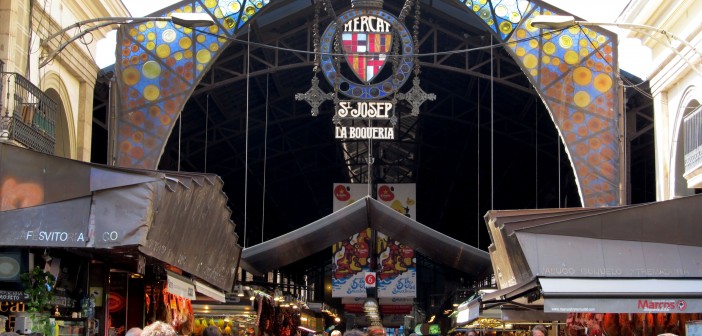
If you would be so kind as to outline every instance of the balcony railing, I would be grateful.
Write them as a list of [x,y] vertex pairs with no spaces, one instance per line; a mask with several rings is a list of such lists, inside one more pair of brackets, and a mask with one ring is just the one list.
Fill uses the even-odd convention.
[[2,117],[0,123],[0,140],[7,140],[14,141],[28,148],[45,153],[54,154],[55,148],[55,122],[59,105],[28,80],[19,74],[7,72],[0,72],[2,79],[0,83],[0,113]]
[[702,109],[698,107],[697,109],[685,117],[684,122],[684,147],[685,175],[689,174],[701,166],[702,166]]

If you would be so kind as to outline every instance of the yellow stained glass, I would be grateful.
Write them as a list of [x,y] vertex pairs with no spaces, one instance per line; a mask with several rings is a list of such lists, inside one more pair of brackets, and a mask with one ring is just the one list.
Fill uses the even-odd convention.
[[591,70],[585,67],[577,67],[573,72],[573,79],[575,83],[582,86],[586,86],[587,85],[591,82],[592,78],[592,74]]
[[579,59],[578,53],[572,50],[568,50],[564,55],[564,59],[566,63],[573,65],[578,63]]
[[169,56],[171,52],[170,48],[168,44],[162,44],[156,47],[156,53],[159,58],[165,58]]
[[576,105],[582,108],[588,106],[590,103],[591,99],[589,94],[585,91],[580,91],[576,92],[573,98]]
[[148,61],[143,64],[142,68],[142,72],[144,76],[144,77],[152,79],[158,77],[161,73],[161,67],[159,63],[155,61]]
[[192,45],[192,40],[188,37],[182,37],[179,41],[179,47],[182,49],[189,49]]
[[573,41],[570,35],[563,35],[559,38],[558,42],[561,47],[565,49],[568,49],[572,47],[573,45]]
[[138,70],[132,67],[128,67],[122,71],[122,78],[124,83],[129,86],[132,86],[138,83],[140,79],[140,74]]
[[595,75],[594,84],[595,89],[596,89],[601,92],[605,92],[609,90],[612,86],[613,82],[611,77],[607,74],[605,73],[601,73],[596,76]]
[[538,62],[538,60],[536,56],[532,54],[528,54],[524,56],[523,61],[524,66],[530,69],[534,68],[537,66]]
[[550,42],[546,42],[543,46],[543,50],[547,55],[551,55],[556,51],[556,47],[554,43],[549,41]]
[[208,63],[211,59],[211,52],[208,50],[202,49],[197,52],[197,56],[196,57],[198,62],[204,64]]
[[152,101],[158,99],[160,95],[160,89],[155,85],[147,85],[144,89],[143,95],[145,99]]
[[503,21],[499,26],[500,27],[500,31],[504,34],[507,34],[511,32],[513,27],[511,23],[507,21]]

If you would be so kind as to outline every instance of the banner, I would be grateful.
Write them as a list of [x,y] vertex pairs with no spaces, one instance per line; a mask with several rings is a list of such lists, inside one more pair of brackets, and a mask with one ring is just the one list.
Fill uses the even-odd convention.
[[334,183],[333,188],[333,211],[337,211],[346,206],[351,204],[360,199],[368,195],[368,188],[367,184]]
[[[366,297],[365,281],[364,277],[366,271],[370,271],[370,240],[372,236],[370,228],[352,236],[348,239],[332,245],[333,257],[332,284],[332,297],[338,298],[351,297]],[[368,186],[365,184],[350,184],[334,184],[333,193],[333,210],[336,211],[354,202],[368,194]]]
[[412,219],[416,220],[416,184],[379,184],[377,187],[377,199],[386,205],[392,208],[402,214]]
[[[377,249],[378,255],[377,276],[378,298],[416,298],[416,286],[417,282],[416,269],[416,259],[413,247],[391,239],[379,231],[377,237]],[[406,216],[416,220],[416,184],[379,184],[377,192],[378,200]]]
[[333,261],[334,262],[332,276],[332,297],[366,297],[365,277],[365,273],[370,271],[370,245],[371,229],[367,228],[359,233],[354,235],[348,240],[342,241],[332,246],[334,254]]

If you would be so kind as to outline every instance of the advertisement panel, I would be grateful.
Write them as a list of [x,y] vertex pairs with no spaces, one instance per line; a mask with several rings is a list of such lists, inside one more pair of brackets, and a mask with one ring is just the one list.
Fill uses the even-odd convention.
[[[391,239],[382,233],[378,232],[377,248],[378,256],[377,276],[378,298],[416,298],[416,286],[417,282],[416,269],[416,260],[413,247]],[[378,200],[404,215],[416,220],[416,184],[379,184],[377,191]]]
[[[333,256],[332,285],[332,297],[342,298],[347,297],[366,297],[365,280],[365,272],[370,271],[370,240],[372,236],[370,227],[350,237],[346,240],[337,243],[332,246]],[[367,184],[334,184],[333,193],[333,210],[336,211],[366,196],[368,188]]]
[[370,245],[371,229],[367,228],[359,233],[352,236],[347,240],[334,244],[332,248],[334,253],[333,260],[334,264],[332,274],[332,297],[366,297],[365,276],[366,272],[370,271]]

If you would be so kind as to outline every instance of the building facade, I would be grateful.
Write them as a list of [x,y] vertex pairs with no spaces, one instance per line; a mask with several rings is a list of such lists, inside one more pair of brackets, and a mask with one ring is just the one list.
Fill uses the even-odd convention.
[[[627,37],[640,38],[644,45],[652,49],[652,63],[645,75],[649,80],[654,103],[657,200],[666,200],[696,193],[696,189],[702,188],[702,112],[699,105],[702,100],[702,74],[700,46],[702,42],[702,1],[676,1],[654,2],[639,0],[633,0],[617,21],[621,23],[631,23],[650,26],[663,30],[658,32],[653,29],[627,31]],[[684,40],[688,45],[678,40]]]
[[3,118],[1,138],[8,142],[47,153],[90,162],[93,106],[92,100],[93,90],[99,69],[95,61],[97,41],[103,38],[109,27],[96,30],[71,43],[53,57],[46,57],[80,31],[73,29],[50,39],[46,39],[65,27],[84,20],[102,17],[122,17],[130,15],[120,0],[86,1],[69,0],[55,1],[29,0],[8,0],[0,2],[0,60],[2,64],[2,93],[0,103]]

